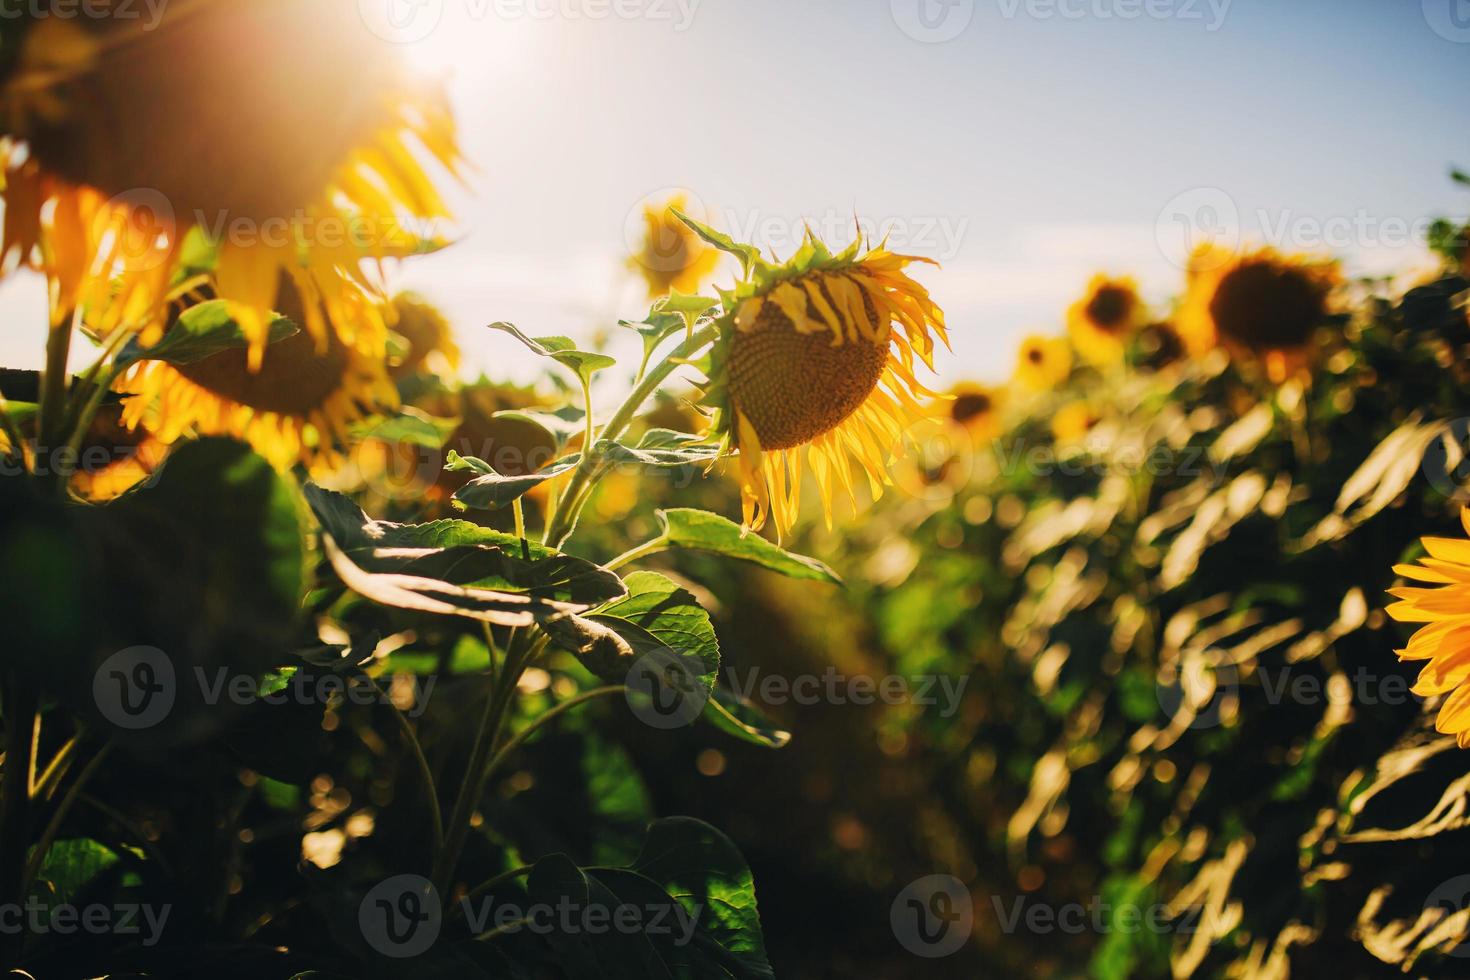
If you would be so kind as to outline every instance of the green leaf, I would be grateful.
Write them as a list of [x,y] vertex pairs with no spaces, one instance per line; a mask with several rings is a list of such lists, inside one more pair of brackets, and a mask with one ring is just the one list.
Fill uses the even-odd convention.
[[755,708],[724,689],[716,688],[711,698],[706,704],[703,716],[708,723],[719,730],[740,740],[767,748],[777,749],[785,747],[791,740],[791,733],[779,727]]
[[630,574],[625,581],[629,596],[601,608],[588,619],[611,629],[630,646],[635,657],[649,654],[664,648],[674,652],[703,690],[706,699],[713,690],[720,663],[718,640],[708,615],[691,594],[666,577],[654,572],[641,571]]
[[624,596],[627,592],[617,575],[583,559],[524,542],[520,539],[462,522],[442,521],[427,525],[402,525],[370,520],[350,498],[309,484],[305,490],[307,499],[326,532],[355,567],[373,575],[406,576],[474,590],[525,596],[586,608]]
[[698,914],[699,931],[713,940],[729,956],[721,965],[734,977],[774,977],[765,951],[753,880],[747,864],[737,847],[723,834],[706,823],[688,817],[676,817],[658,821],[650,826],[644,847],[632,869],[659,884],[693,914]]
[[585,412],[574,407],[568,406],[553,412],[547,412],[528,410],[505,410],[494,413],[491,418],[495,420],[507,419],[538,426],[546,433],[548,443],[555,445],[559,452],[573,439],[584,434],[586,428],[585,421]]
[[404,407],[398,415],[381,421],[368,421],[356,423],[349,430],[355,442],[370,439],[393,443],[400,443],[435,450],[441,449],[462,423],[460,419],[435,417],[411,407]]
[[708,244],[722,251],[735,256],[741,261],[743,272],[748,275],[753,267],[761,263],[759,252],[754,246],[735,242],[732,238],[674,209],[673,213]]
[[[615,442],[604,440],[597,444],[597,451],[607,463],[669,468],[708,464],[716,460],[719,454],[719,446],[698,441],[694,444],[683,444],[675,448],[630,448]],[[662,433],[669,430],[654,430]]]
[[447,467],[453,471],[467,470],[483,474],[464,486],[452,496],[455,505],[467,509],[493,510],[508,505],[542,484],[575,468],[580,462],[580,454],[574,454],[558,460],[536,473],[513,476],[505,476],[495,472],[489,464],[472,457],[462,457],[452,453]]
[[584,384],[590,383],[593,374],[616,365],[616,359],[607,355],[577,350],[573,341],[568,338],[556,336],[531,338],[511,324],[503,322],[490,323],[490,328],[510,334],[539,356],[552,358],[575,372]]
[[710,552],[752,563],[792,578],[842,584],[840,577],[826,565],[815,559],[791,553],[721,516],[695,509],[670,509],[656,512],[664,527],[663,537],[670,547]]
[[120,863],[117,853],[97,841],[87,838],[55,841],[47,852],[38,875],[38,883],[48,883],[51,893],[50,903],[72,903],[93,879]]
[[[120,351],[116,359],[119,366],[125,366],[140,360],[157,360],[177,364],[191,364],[232,349],[242,349],[248,346],[248,341],[238,323],[230,313],[227,302],[220,300],[212,300],[190,307],[178,317],[155,345],[144,349],[134,338]],[[271,321],[268,343],[274,343],[299,333],[299,326],[289,319],[277,316]]]

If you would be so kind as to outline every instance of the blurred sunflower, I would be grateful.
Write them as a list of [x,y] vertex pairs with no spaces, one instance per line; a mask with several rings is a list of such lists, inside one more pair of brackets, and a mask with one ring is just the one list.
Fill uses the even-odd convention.
[[[1399,601],[1387,607],[1388,614],[1397,621],[1425,624],[1413,634],[1405,648],[1397,651],[1400,661],[1427,661],[1411,691],[1422,697],[1449,695],[1440,706],[1436,724],[1438,732],[1455,735],[1460,748],[1470,748],[1470,540],[1428,537],[1421,539],[1428,554],[1415,564],[1394,565],[1396,575],[1435,587],[1408,586],[1389,590]],[[1470,508],[1462,510],[1462,523],[1470,534]]]
[[156,26],[138,18],[37,18],[27,23],[12,70],[0,85],[0,129],[8,138],[4,147],[6,220],[3,254],[44,271],[50,281],[53,324],[67,321],[75,310],[116,294],[103,327],[137,326],[150,344],[166,325],[167,287],[179,269],[186,232],[198,227],[218,246],[215,274],[219,296],[231,303],[250,343],[248,362],[260,366],[283,272],[321,305],[302,326],[324,351],[328,321],[349,347],[366,331],[381,345],[383,324],[365,313],[364,291],[375,284],[362,261],[407,254],[422,245],[404,222],[448,216],[416,147],[452,171],[458,163],[453,124],[442,92],[412,79],[392,45],[372,35],[353,4],[266,0],[184,0],[170,4]]
[[1015,376],[1017,382],[1021,387],[1035,391],[1051,390],[1066,380],[1070,374],[1073,360],[1071,348],[1065,339],[1045,337],[1034,335],[1025,339],[1020,346]]
[[1139,330],[1137,346],[1137,365],[1153,370],[1158,370],[1185,358],[1187,351],[1184,341],[1172,323],[1164,322],[1154,322]]
[[[144,359],[126,371],[116,388],[128,396],[121,419],[130,428],[143,428],[170,445],[191,431],[200,435],[229,435],[246,441],[281,470],[300,462],[310,466],[333,466],[339,459],[338,448],[350,443],[349,425],[378,411],[396,408],[399,400],[382,357],[346,344],[333,332],[327,333],[325,350],[303,329],[269,345],[258,369],[252,366],[250,351],[236,347],[188,364]],[[311,321],[306,306],[290,280],[279,292],[280,314],[299,326]]]
[[688,195],[679,192],[660,205],[644,204],[642,216],[644,231],[639,251],[628,260],[629,267],[645,280],[650,300],[664,296],[675,290],[687,294],[695,294],[715,272],[719,263],[719,252],[702,241],[698,235],[676,215],[688,209]]
[[[865,472],[874,497],[880,496],[905,428],[928,414],[917,398],[936,397],[915,378],[916,358],[931,369],[935,335],[948,345],[943,314],[924,288],[906,273],[907,266],[924,259],[890,253],[881,246],[862,254],[860,241],[835,254],[810,234],[800,250],[784,265],[769,264],[751,249],[732,245],[747,263],[748,275],[733,291],[722,293],[726,315],[718,322],[721,333],[709,360],[710,385],[704,400],[717,414],[711,430],[738,459],[745,523],[758,529],[771,517],[781,535],[796,521],[805,449],[827,518],[831,522],[835,479],[857,506],[849,461],[856,460]],[[702,230],[713,241],[718,233]]]
[[1074,401],[1058,409],[1053,416],[1051,425],[1053,438],[1058,447],[1064,448],[1080,445],[1100,421],[1100,417],[1087,402]]
[[1001,418],[1005,400],[1004,390],[965,381],[951,388],[941,410],[946,410],[951,420],[961,427],[978,443],[992,440],[1000,434],[1002,429]]
[[1126,343],[1131,335],[1143,322],[1146,312],[1135,282],[1131,277],[1116,278],[1100,274],[1092,279],[1084,296],[1070,307],[1067,315],[1068,331],[1079,354],[1090,363],[1099,366],[1117,364],[1122,360]]
[[389,370],[393,377],[398,378],[418,373],[426,368],[435,374],[451,374],[459,369],[460,351],[453,338],[452,328],[440,311],[415,293],[402,293],[394,297],[392,304],[394,321],[392,329],[404,341],[406,349]]
[[122,421],[122,405],[108,405],[98,411],[79,450],[77,470],[70,479],[70,489],[82,498],[96,502],[104,502],[114,499],[150,477],[162,463],[169,450],[169,446],[146,430],[130,430]]
[[1217,247],[1203,247],[1191,259],[1188,289],[1177,319],[1178,330],[1190,352],[1197,355],[1219,344],[1236,356],[1247,355],[1263,361],[1270,379],[1279,383],[1314,360],[1316,331],[1329,316],[1329,296],[1342,281],[1338,263],[1299,255],[1285,256],[1269,248],[1234,255]]

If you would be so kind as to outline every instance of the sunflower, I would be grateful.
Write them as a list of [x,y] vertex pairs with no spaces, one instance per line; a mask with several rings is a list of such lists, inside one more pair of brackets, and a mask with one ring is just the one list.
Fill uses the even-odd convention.
[[[1405,648],[1397,651],[1400,661],[1427,661],[1411,691],[1422,697],[1448,695],[1439,708],[1436,727],[1439,732],[1455,735],[1460,748],[1470,748],[1470,540],[1430,537],[1421,540],[1428,554],[1417,563],[1394,566],[1395,574],[1433,587],[1409,586],[1389,590],[1399,601],[1387,607],[1388,614],[1397,621],[1425,624],[1413,634]],[[1466,531],[1470,533],[1470,507],[1460,514]]]
[[1135,282],[1131,277],[1111,277],[1100,273],[1092,279],[1084,296],[1070,307],[1067,314],[1068,330],[1077,351],[1090,363],[1101,367],[1118,363],[1122,360],[1127,340],[1147,316]]
[[129,428],[123,423],[121,405],[106,405],[97,413],[80,448],[77,468],[70,480],[70,489],[84,499],[95,502],[105,502],[114,499],[150,477],[162,463],[169,450],[169,446],[146,430]]
[[[247,442],[279,469],[287,469],[299,461],[309,466],[332,466],[340,460],[336,449],[350,442],[349,424],[398,405],[398,393],[388,377],[384,357],[346,344],[335,332],[328,332],[324,351],[304,329],[270,344],[258,369],[251,365],[251,353],[241,346],[187,364],[144,359],[126,371],[116,388],[128,396],[121,419],[130,428],[142,427],[168,446],[191,431],[200,435],[229,435]],[[311,319],[290,280],[280,290],[281,315],[299,325]]]
[[[889,481],[887,469],[907,427],[929,414],[917,399],[936,396],[915,379],[915,359],[931,369],[935,335],[947,345],[943,313],[905,268],[924,259],[891,253],[881,246],[863,253],[858,241],[836,255],[810,234],[801,249],[783,265],[767,263],[752,249],[723,242],[746,262],[747,276],[734,290],[722,293],[725,314],[718,322],[720,336],[710,356],[705,403],[716,411],[711,433],[722,441],[726,454],[737,454],[745,523],[757,530],[771,517],[780,535],[792,526],[797,516],[805,450],[830,525],[835,481],[856,505],[850,461],[857,460],[876,499]],[[712,242],[722,240],[718,233],[702,229]]]
[[1053,415],[1051,426],[1054,441],[1058,447],[1065,448],[1080,445],[1100,421],[1100,417],[1087,402],[1075,401],[1062,407]]
[[406,349],[392,366],[390,374],[397,378],[419,373],[426,368],[436,374],[451,374],[459,369],[460,351],[453,338],[453,332],[447,320],[436,308],[415,293],[401,293],[392,300],[394,322],[392,330],[404,340]]
[[1005,390],[968,382],[964,382],[950,389],[947,398],[940,409],[946,411],[951,421],[961,427],[977,442],[992,440],[1001,433],[1001,415],[1005,401]]
[[676,212],[684,212],[688,206],[688,195],[681,193],[672,196],[662,205],[645,204],[642,211],[643,235],[639,249],[629,260],[629,267],[644,278],[650,299],[662,297],[675,290],[687,294],[695,294],[714,273],[719,263],[719,251],[706,244],[691,228],[678,218]]
[[1029,336],[1021,343],[1015,377],[1021,387],[1035,391],[1044,391],[1052,389],[1066,380],[1070,374],[1073,360],[1071,348],[1066,340],[1034,336]]
[[363,260],[405,255],[421,245],[405,224],[448,217],[423,163],[430,156],[452,172],[459,160],[443,93],[411,78],[391,45],[372,35],[352,4],[269,0],[177,0],[154,26],[139,18],[38,18],[27,23],[12,69],[0,85],[6,212],[3,256],[41,269],[50,280],[53,324],[66,323],[77,309],[116,294],[106,327],[133,326],[151,343],[167,323],[167,287],[181,268],[184,238],[190,229],[202,229],[218,249],[215,276],[219,296],[232,304],[250,342],[249,364],[260,366],[283,272],[303,294],[321,297],[303,326],[323,350],[329,322],[346,345],[357,345],[359,332],[382,330],[381,321],[363,317],[363,290],[378,285]]
[[1191,257],[1188,290],[1176,322],[1188,350],[1197,355],[1219,344],[1236,356],[1253,357],[1263,362],[1271,379],[1279,383],[1314,359],[1316,330],[1329,317],[1329,296],[1342,279],[1337,263],[1299,255],[1285,256],[1269,248],[1236,254],[1207,245]]

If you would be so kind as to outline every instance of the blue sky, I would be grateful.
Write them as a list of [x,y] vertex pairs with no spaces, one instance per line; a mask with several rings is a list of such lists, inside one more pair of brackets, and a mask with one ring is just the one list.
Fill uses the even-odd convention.
[[[451,316],[466,350],[469,371],[525,378],[537,369],[509,338],[483,330],[486,322],[511,319],[529,333],[584,337],[647,306],[623,265],[629,218],[647,195],[677,186],[693,191],[715,222],[784,253],[804,223],[845,235],[855,215],[891,233],[893,245],[943,260],[943,268],[919,273],[950,316],[956,355],[941,366],[945,379],[1004,377],[1023,334],[1059,330],[1064,309],[1095,269],[1132,272],[1160,302],[1178,290],[1185,234],[1204,222],[1247,240],[1339,254],[1357,271],[1405,270],[1425,261],[1416,234],[1430,216],[1470,213],[1470,195],[1447,180],[1450,165],[1470,166],[1470,3],[1465,0],[681,0],[363,0],[402,6],[405,48],[417,63],[449,75],[473,172],[455,197],[460,241],[444,253],[406,264],[394,284],[422,290]],[[19,275],[0,286],[0,364],[39,366],[43,289],[35,278]]]

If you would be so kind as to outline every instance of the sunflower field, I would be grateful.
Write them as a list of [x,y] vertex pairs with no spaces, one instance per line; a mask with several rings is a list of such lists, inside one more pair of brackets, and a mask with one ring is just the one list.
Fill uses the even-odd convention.
[[[48,323],[4,325],[35,338],[40,370],[0,367],[0,721],[0,959],[13,976],[642,978],[1467,976],[1470,952],[1470,229],[1454,214],[1431,228],[1436,267],[1393,278],[1352,277],[1334,255],[1210,241],[1194,248],[1168,299],[1149,298],[1129,270],[1100,272],[1017,349],[1008,380],[946,380],[953,332],[933,260],[861,233],[833,242],[808,229],[790,252],[773,256],[709,221],[683,192],[654,199],[634,216],[641,247],[617,259],[646,300],[585,342],[498,319],[451,323],[430,294],[397,290],[399,271],[449,255],[447,189],[471,180],[453,104],[342,2],[175,0],[149,30],[119,15],[127,0],[94,0],[107,16],[75,19],[5,8],[0,23],[1,273],[46,297]],[[461,341],[472,328],[536,367],[534,381],[470,374]]]

